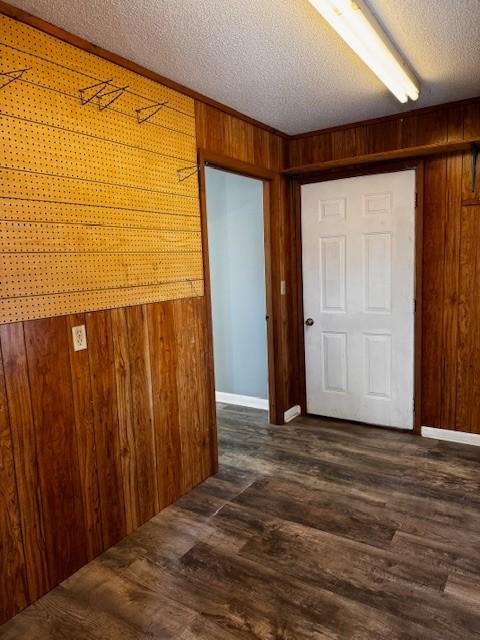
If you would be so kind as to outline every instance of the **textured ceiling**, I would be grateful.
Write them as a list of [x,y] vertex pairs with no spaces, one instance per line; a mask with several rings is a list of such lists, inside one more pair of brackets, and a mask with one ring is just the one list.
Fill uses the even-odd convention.
[[368,4],[415,72],[421,83],[421,98],[415,103],[401,105],[351,51],[306,0],[11,0],[13,4],[113,52],[125,57],[287,133],[297,133],[399,112],[410,109],[480,95],[480,0],[368,0]]

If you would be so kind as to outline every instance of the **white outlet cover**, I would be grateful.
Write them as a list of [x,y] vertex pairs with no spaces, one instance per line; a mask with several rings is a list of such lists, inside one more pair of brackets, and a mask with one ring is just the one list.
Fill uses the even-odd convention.
[[85,325],[80,325],[72,327],[73,347],[74,351],[78,351],[82,350],[87,349],[87,343],[86,330]]

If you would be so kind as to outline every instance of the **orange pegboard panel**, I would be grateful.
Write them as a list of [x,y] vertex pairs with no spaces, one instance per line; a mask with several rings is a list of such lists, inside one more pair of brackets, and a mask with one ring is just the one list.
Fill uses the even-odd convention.
[[165,300],[203,295],[203,268],[197,172],[185,180],[179,180],[178,170],[197,165],[193,99],[5,16],[0,16],[0,74],[0,91],[1,146],[0,171],[0,243],[3,263],[0,281],[0,323]]
[[168,100],[171,108],[188,115],[194,117],[194,104],[192,99],[187,96],[137,74],[97,56],[48,35],[32,27],[19,23],[2,15],[2,30],[1,43],[19,53],[29,54],[33,57],[45,60],[60,70],[72,73],[83,78],[85,87],[96,81],[114,78],[117,86],[128,86],[131,93],[155,102]]
[[[0,317],[4,318],[3,323],[12,322],[66,314],[83,312],[87,309],[91,311],[109,308],[138,305],[138,291],[134,288],[119,288],[102,291],[102,296],[92,298],[91,292],[85,291],[56,294],[51,294],[47,297],[29,298],[12,298],[0,299]],[[202,280],[196,281],[189,281],[170,283],[163,283],[142,288],[142,304],[182,298],[202,296],[204,293]]]

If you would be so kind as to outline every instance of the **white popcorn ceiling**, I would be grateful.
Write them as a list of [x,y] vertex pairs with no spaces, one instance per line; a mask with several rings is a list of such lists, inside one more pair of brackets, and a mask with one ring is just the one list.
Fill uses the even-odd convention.
[[401,105],[327,24],[307,0],[9,0],[19,7],[100,46],[123,56],[254,118],[290,134],[318,129],[480,95],[480,0],[368,0],[368,4],[421,82],[421,96],[417,102]]

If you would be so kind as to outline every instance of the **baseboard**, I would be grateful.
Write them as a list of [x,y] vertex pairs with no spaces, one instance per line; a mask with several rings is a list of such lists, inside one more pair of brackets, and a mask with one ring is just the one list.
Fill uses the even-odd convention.
[[260,409],[267,410],[269,409],[269,404],[268,399],[264,399],[255,397],[216,391],[216,401],[221,403],[228,404],[243,406]]
[[301,408],[299,405],[295,405],[287,410],[284,414],[284,420],[285,422],[289,422],[301,414]]
[[474,434],[465,432],[421,426],[421,436],[426,437],[463,444],[467,444],[476,446],[480,446],[480,434]]

